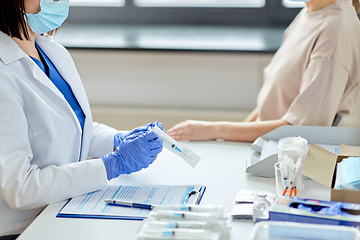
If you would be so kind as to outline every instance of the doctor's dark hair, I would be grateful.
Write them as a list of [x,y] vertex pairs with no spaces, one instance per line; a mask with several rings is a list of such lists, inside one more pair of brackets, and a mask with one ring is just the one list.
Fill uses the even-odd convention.
[[21,39],[25,38],[25,39],[29,40],[29,35],[26,22],[24,18],[25,11],[24,6],[24,0],[0,0],[0,30],[11,37],[15,37]]
[[[0,0],[0,30],[6,34],[11,37],[15,37],[22,40],[25,38],[26,40],[30,40],[27,25],[25,18],[26,17],[25,13],[24,0]],[[57,28],[47,33],[48,35],[52,35],[57,32]]]

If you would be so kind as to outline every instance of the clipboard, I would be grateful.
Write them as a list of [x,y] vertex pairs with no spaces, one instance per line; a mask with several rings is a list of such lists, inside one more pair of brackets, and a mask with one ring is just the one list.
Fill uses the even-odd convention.
[[145,209],[114,206],[105,203],[105,199],[114,199],[154,205],[179,204],[199,204],[203,196],[207,186],[197,185],[140,185],[136,186],[122,185],[111,183],[107,188],[70,199],[65,204],[58,213],[56,217],[71,218],[87,218],[110,219],[135,220],[141,220],[145,219],[151,210]]

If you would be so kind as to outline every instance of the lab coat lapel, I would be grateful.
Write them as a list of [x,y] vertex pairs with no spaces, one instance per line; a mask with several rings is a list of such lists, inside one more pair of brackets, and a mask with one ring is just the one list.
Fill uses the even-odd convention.
[[[51,37],[38,36],[36,41],[39,46],[53,63],[60,74],[68,83],[87,118],[90,114],[91,116],[90,109],[83,85],[81,84],[81,80],[71,57],[67,51],[56,51],[64,47],[54,43]],[[53,45],[56,44],[56,46]]]
[[27,61],[35,79],[42,83],[44,85],[57,95],[59,97],[64,100],[65,100],[64,96],[63,95],[59,90],[51,81],[46,75],[36,64],[30,57],[26,56],[25,61]]
[[24,53],[19,47],[9,36],[4,33],[0,31],[0,46],[2,46],[0,49],[0,60],[6,65],[16,61],[24,57]]
[[63,98],[63,95],[61,93],[41,70],[28,55],[24,53],[14,41],[8,36],[0,31],[0,43],[2,46],[0,49],[0,58],[2,62],[6,65],[16,61],[25,61],[33,75],[35,79],[44,85],[61,98]]
[[[73,93],[81,107],[85,115],[84,131],[82,132],[82,136],[81,153],[80,160],[85,160],[87,156],[89,150],[92,132],[92,128],[93,122],[90,108],[86,94],[82,83],[79,75],[77,71],[74,63],[68,51],[62,46],[58,44],[53,41],[52,37],[46,36],[38,36],[36,40],[37,43],[42,50],[52,62],[62,77],[67,81],[71,88]],[[75,114],[72,110],[74,119],[76,121],[80,132],[81,132],[81,127],[79,122]]]
[[[36,41],[49,58],[57,68],[59,72],[69,83],[86,117],[85,122],[80,160],[86,160],[87,155],[90,144],[92,128],[92,118],[86,95],[84,90],[82,91],[83,87],[71,57],[67,51],[62,46],[52,42],[52,38],[47,36],[37,36]],[[7,65],[17,61],[21,62],[24,66],[28,67],[30,72],[35,80],[44,85],[60,99],[59,103],[63,104],[64,108],[67,108],[71,114],[78,127],[81,136],[81,127],[77,118],[77,117],[66,100],[63,95],[51,81],[28,55],[22,51],[16,43],[8,36],[0,31],[0,42],[1,46],[0,51],[0,61]]]

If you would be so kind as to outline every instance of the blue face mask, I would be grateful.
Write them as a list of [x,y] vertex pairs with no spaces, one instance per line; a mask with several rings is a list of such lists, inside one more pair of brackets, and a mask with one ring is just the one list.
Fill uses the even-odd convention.
[[61,26],[68,16],[69,8],[69,0],[41,0],[40,3],[41,11],[36,14],[26,14],[25,18],[27,22],[30,27],[35,33],[40,34],[48,32],[53,30]]

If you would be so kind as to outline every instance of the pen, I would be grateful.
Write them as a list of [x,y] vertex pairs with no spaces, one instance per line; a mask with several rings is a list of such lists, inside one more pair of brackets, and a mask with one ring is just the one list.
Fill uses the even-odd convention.
[[154,208],[155,207],[154,205],[138,203],[123,201],[118,200],[106,199],[105,202],[110,205],[116,206],[127,207],[132,207],[137,208],[148,209],[150,210]]

